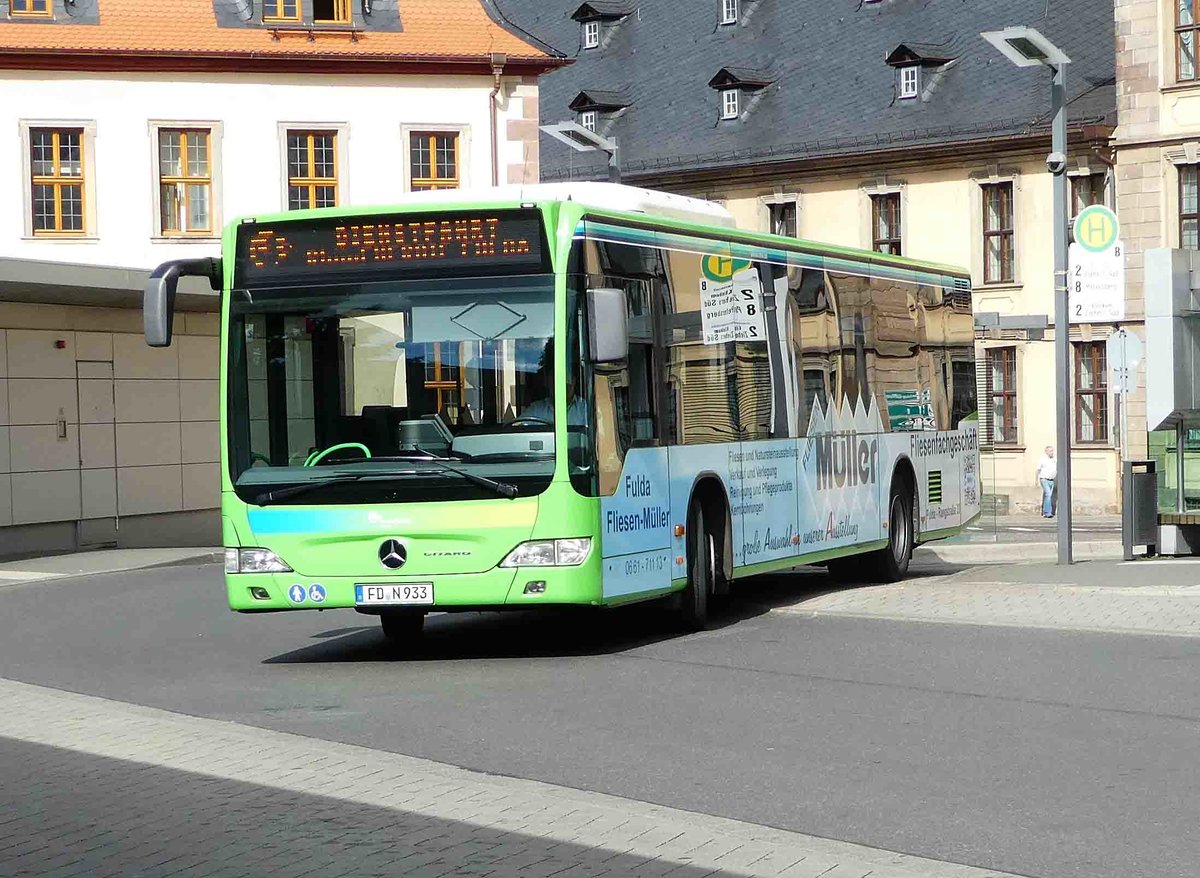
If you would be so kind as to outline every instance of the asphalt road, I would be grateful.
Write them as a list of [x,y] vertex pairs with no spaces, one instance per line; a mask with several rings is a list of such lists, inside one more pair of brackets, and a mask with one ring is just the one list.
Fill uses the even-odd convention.
[[481,614],[433,617],[425,647],[407,657],[388,650],[373,620],[345,611],[238,617],[223,607],[218,567],[176,567],[0,588],[0,677],[425,757],[479,770],[527,777],[941,859],[1038,876],[1192,876],[1200,859],[1200,834],[1195,821],[1200,775],[1200,641],[1178,638],[1120,636],[769,614],[768,604],[832,587],[821,574],[762,581],[708,632],[685,637],[666,635],[659,615],[642,610],[545,616]]

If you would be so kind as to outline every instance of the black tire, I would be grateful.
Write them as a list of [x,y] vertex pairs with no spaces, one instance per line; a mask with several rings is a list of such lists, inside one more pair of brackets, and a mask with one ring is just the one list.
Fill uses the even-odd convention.
[[419,641],[422,634],[425,615],[424,611],[401,610],[382,613],[380,619],[383,634],[390,644],[397,645],[410,645]]
[[898,475],[893,478],[890,492],[888,508],[889,515],[888,546],[864,557],[865,569],[872,581],[888,583],[896,582],[904,578],[908,572],[915,540],[915,532],[913,511],[914,499],[906,479]]
[[705,628],[708,618],[709,597],[712,592],[714,563],[713,538],[706,525],[703,511],[697,504],[689,517],[688,532],[688,584],[678,596],[678,621],[681,628],[687,631],[698,631]]

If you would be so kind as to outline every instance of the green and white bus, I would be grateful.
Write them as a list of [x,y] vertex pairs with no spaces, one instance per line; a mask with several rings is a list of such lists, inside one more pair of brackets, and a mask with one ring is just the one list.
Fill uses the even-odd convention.
[[957,533],[980,512],[973,318],[969,274],[953,267],[737,230],[725,209],[709,202],[608,184],[563,184],[483,191],[420,193],[387,208],[297,211],[241,219],[226,228],[222,258],[167,262],[146,285],[147,343],[169,345],[176,284],[183,275],[206,275],[221,292],[222,514],[228,606],[242,612],[349,608],[379,616],[388,638],[416,637],[428,611],[615,605],[667,597],[685,628],[704,625],[710,599],[744,576],[822,562],[888,581],[904,576],[915,544]]

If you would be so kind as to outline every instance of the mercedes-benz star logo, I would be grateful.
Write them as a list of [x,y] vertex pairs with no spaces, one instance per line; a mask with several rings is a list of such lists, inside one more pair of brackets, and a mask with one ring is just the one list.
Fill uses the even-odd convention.
[[406,563],[407,557],[407,552],[404,546],[396,539],[389,539],[382,543],[379,550],[379,558],[382,565],[387,568],[393,570],[398,569]]

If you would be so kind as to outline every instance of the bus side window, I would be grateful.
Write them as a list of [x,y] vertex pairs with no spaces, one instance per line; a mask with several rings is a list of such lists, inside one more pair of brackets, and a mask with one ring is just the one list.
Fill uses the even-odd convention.
[[656,249],[604,242],[588,242],[585,248],[587,284],[594,287],[620,288],[626,292],[629,335],[629,357],[621,367],[597,367],[594,376],[594,394],[596,418],[596,455],[600,496],[611,495],[617,488],[626,452],[631,448],[659,445],[660,438],[658,352],[659,318],[665,283],[660,256]]

